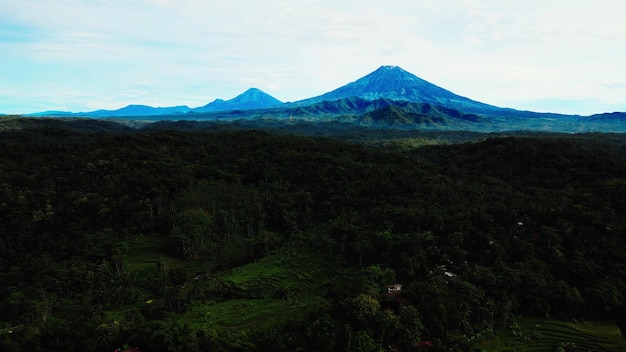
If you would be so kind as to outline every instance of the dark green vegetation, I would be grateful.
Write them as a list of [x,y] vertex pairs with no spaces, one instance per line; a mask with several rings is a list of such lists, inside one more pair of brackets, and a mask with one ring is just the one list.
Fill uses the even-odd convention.
[[[385,143],[361,138],[367,145],[333,139],[236,128],[219,132],[188,132],[156,129],[133,132],[123,127],[37,123],[28,129],[5,131],[0,140],[0,351],[105,351],[126,344],[151,351],[410,351],[421,341],[433,341],[432,351],[469,350],[486,338],[505,340],[514,327],[522,337],[531,334],[527,324],[539,324],[544,350],[624,350],[624,341],[613,331],[609,337],[566,323],[578,319],[607,321],[623,327],[625,314],[626,262],[624,237],[626,222],[626,138],[621,135],[598,134],[582,135],[483,136],[475,141],[455,144],[430,143],[426,135]],[[400,294],[387,295],[387,286],[396,282],[403,284]],[[551,317],[532,322],[528,316]],[[184,125],[167,125],[185,131]]]
[[620,330],[615,325],[599,322],[569,322],[544,319],[528,318],[502,329],[494,338],[476,344],[477,349],[484,352],[493,351],[520,351],[537,352],[544,351],[548,352],[555,351],[602,351],[619,350],[616,346],[624,346],[624,340]]

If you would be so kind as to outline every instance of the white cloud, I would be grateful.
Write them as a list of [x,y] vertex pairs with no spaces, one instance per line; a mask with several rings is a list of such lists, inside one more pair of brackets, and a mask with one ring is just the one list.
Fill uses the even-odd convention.
[[626,90],[626,79],[616,79],[612,80],[605,80],[598,83],[602,87],[609,89],[622,90]]

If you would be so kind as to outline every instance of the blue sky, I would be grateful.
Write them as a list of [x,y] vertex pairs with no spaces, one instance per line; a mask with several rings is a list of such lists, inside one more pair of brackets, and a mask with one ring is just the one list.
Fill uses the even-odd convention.
[[420,77],[463,96],[494,105],[526,110],[587,114],[626,110],[626,27],[623,20],[626,4],[621,0],[425,0],[416,1],[396,0],[132,0],[3,0],[0,9],[0,113],[27,113],[47,110],[82,111],[120,108],[129,104],[201,107],[217,98],[230,99],[251,87],[256,87],[283,101],[294,101],[322,94],[364,76],[382,65],[397,65]]

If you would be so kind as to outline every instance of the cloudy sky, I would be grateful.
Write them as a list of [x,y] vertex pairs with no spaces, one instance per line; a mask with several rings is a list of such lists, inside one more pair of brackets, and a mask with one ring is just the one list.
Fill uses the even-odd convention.
[[295,101],[324,93],[364,76],[382,65],[397,65],[420,77],[460,95],[494,105],[527,110],[585,114],[613,111],[626,111],[626,1],[617,0],[265,0],[2,0],[0,7],[0,113],[26,113],[48,110],[83,111],[120,108],[129,104],[200,107],[217,98],[230,99],[251,87],[256,87],[283,101]]

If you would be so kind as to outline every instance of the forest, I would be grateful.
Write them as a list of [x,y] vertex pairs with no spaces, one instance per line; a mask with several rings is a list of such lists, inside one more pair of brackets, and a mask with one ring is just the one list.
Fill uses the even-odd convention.
[[[568,322],[602,321],[624,329],[626,313],[626,137],[620,134],[556,134],[474,135],[462,141],[412,142],[406,139],[374,143],[257,129],[182,131],[165,127],[140,130],[81,130],[59,124],[4,130],[0,136],[0,351],[107,351],[138,346],[142,351],[479,351],[478,344],[507,331],[521,335],[526,318]],[[612,341],[546,343],[548,351],[625,351],[622,335]],[[536,333],[520,343],[549,339]]]

